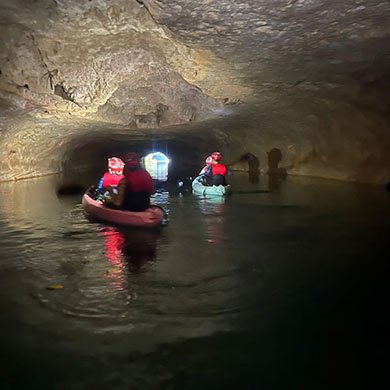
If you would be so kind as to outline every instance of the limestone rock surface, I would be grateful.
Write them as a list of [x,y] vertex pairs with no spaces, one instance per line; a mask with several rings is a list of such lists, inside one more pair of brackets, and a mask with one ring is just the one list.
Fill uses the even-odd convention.
[[[302,174],[373,183],[388,182],[390,173],[390,22],[390,2],[382,0],[321,1],[317,0],[114,0],[0,0],[0,166],[3,180],[34,176],[59,170],[71,140],[83,135],[111,137],[113,132],[148,139],[151,129],[174,140],[186,138],[188,132],[221,149],[228,161],[236,161],[248,152],[257,157],[261,171],[266,172],[267,152],[276,147],[282,152],[281,164],[291,173]],[[204,141],[204,154],[209,151]]]

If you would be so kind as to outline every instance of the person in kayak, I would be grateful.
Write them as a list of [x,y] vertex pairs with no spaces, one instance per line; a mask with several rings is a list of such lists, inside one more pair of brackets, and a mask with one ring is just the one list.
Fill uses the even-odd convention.
[[108,187],[117,187],[120,180],[124,178],[123,171],[124,166],[124,162],[120,158],[114,157],[108,158],[108,172],[106,172],[100,180],[98,186],[98,190]]
[[213,152],[211,155],[211,164],[207,168],[205,172],[201,176],[201,183],[206,186],[219,185],[226,185],[226,181],[225,177],[228,173],[228,170],[226,166],[220,162],[221,158],[221,152]]
[[200,172],[198,176],[200,176],[207,172],[208,167],[212,164],[213,159],[212,159],[211,155],[207,157],[205,161],[205,165]]
[[103,203],[110,197],[110,189],[115,192],[118,184],[120,180],[124,178],[123,171],[124,166],[124,162],[119,158],[115,157],[108,158],[108,170],[99,181],[97,188],[93,187],[94,192],[92,195],[94,199],[99,201]]
[[132,211],[143,211],[150,207],[150,195],[155,193],[152,177],[146,170],[142,168],[137,154],[133,153],[128,153],[125,157],[124,177],[118,184],[116,195],[113,191],[111,194],[111,200],[105,204],[109,207]]

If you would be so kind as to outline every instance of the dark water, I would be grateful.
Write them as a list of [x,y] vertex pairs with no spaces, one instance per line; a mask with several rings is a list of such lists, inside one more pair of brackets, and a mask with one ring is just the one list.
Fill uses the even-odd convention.
[[[389,197],[382,189],[339,182],[292,177],[282,182],[269,182],[266,176],[257,184],[250,184],[245,176],[235,175],[232,180],[235,189],[242,191],[271,188],[271,192],[234,195],[224,201],[200,200],[193,196],[161,195],[156,199],[170,210],[170,225],[160,231],[130,230],[89,223],[83,216],[79,196],[57,198],[52,178],[0,185],[1,202],[0,207],[0,304],[1,322],[0,347],[2,359],[0,370],[1,389],[269,389],[384,389],[389,382],[385,373],[388,366],[388,285],[385,266],[388,261],[390,216]],[[47,290],[52,284],[61,284],[63,289]]]

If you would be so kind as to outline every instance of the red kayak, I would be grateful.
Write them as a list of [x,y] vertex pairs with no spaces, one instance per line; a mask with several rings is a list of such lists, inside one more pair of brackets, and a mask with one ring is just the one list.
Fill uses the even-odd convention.
[[102,221],[114,224],[130,226],[155,227],[161,225],[164,216],[164,212],[160,207],[152,206],[144,211],[142,212],[135,212],[123,210],[118,210],[105,207],[100,201],[95,200],[85,193],[82,200],[83,207],[87,215]]

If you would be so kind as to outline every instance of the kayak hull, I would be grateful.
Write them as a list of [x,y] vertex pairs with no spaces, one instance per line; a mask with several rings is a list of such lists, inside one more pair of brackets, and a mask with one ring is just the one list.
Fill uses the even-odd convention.
[[193,180],[192,185],[193,193],[197,195],[208,196],[212,197],[223,196],[230,194],[231,190],[231,186],[229,185],[224,186],[222,185],[205,186],[198,181],[198,177]]
[[123,210],[110,209],[106,207],[101,203],[91,198],[88,194],[84,194],[82,200],[82,204],[85,212],[88,216],[101,221],[113,224],[126,226],[149,227],[156,227],[161,225],[164,217],[164,211],[159,207],[153,206],[142,212],[134,212]]

